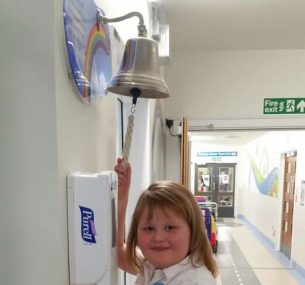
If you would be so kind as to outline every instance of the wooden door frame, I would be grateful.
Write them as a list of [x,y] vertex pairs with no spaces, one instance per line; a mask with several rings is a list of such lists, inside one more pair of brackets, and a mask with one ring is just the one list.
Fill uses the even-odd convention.
[[182,124],[181,144],[181,149],[180,154],[181,152],[180,163],[180,174],[181,184],[185,186],[186,187],[188,187],[189,181],[189,147],[188,128],[188,119],[185,117],[183,117]]
[[[296,149],[291,151],[283,152],[281,155],[280,170],[278,194],[278,203],[279,211],[277,223],[277,231],[275,228],[274,231],[276,231],[276,237],[275,248],[277,251],[281,251],[282,237],[282,230],[283,224],[282,226],[283,210],[284,212],[283,205],[284,186],[285,168],[285,159],[287,155],[290,156],[296,156],[297,158],[297,153]],[[289,261],[292,261],[291,257]]]

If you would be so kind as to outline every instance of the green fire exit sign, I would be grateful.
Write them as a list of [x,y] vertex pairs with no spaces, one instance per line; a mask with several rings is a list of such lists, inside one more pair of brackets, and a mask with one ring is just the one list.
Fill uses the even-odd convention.
[[265,98],[264,101],[264,114],[305,114],[305,98]]

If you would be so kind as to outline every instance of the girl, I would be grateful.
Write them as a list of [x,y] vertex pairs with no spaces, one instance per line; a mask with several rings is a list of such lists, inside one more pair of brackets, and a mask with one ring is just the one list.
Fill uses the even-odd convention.
[[180,184],[168,181],[155,182],[146,190],[140,196],[134,211],[126,244],[124,240],[124,228],[131,174],[130,164],[122,164],[123,158],[118,158],[115,170],[118,175],[118,264],[121,269],[132,274],[137,274],[136,285],[151,285],[155,284],[174,285],[214,285],[217,272],[217,267],[205,229],[200,209],[192,193]]

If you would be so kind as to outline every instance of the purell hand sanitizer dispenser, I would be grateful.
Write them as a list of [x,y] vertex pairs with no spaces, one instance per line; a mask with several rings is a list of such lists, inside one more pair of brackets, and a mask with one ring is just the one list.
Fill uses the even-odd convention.
[[116,174],[112,171],[105,171],[98,173],[84,173],[80,172],[69,175],[67,179],[68,203],[69,262],[70,274],[70,285],[90,285],[94,284],[103,285],[117,285],[117,273],[118,273],[116,261],[116,215],[115,204]]

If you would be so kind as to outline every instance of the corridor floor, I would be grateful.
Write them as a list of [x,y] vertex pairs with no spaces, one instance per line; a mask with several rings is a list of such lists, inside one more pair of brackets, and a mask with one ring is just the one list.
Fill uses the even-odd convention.
[[219,218],[217,222],[217,230],[218,250],[216,255],[220,273],[220,275],[217,280],[217,285],[257,285],[261,284],[266,285],[288,285],[305,284],[305,277],[289,266],[288,259],[281,254],[273,252],[267,248],[264,243],[243,220],[235,219],[223,219]]

